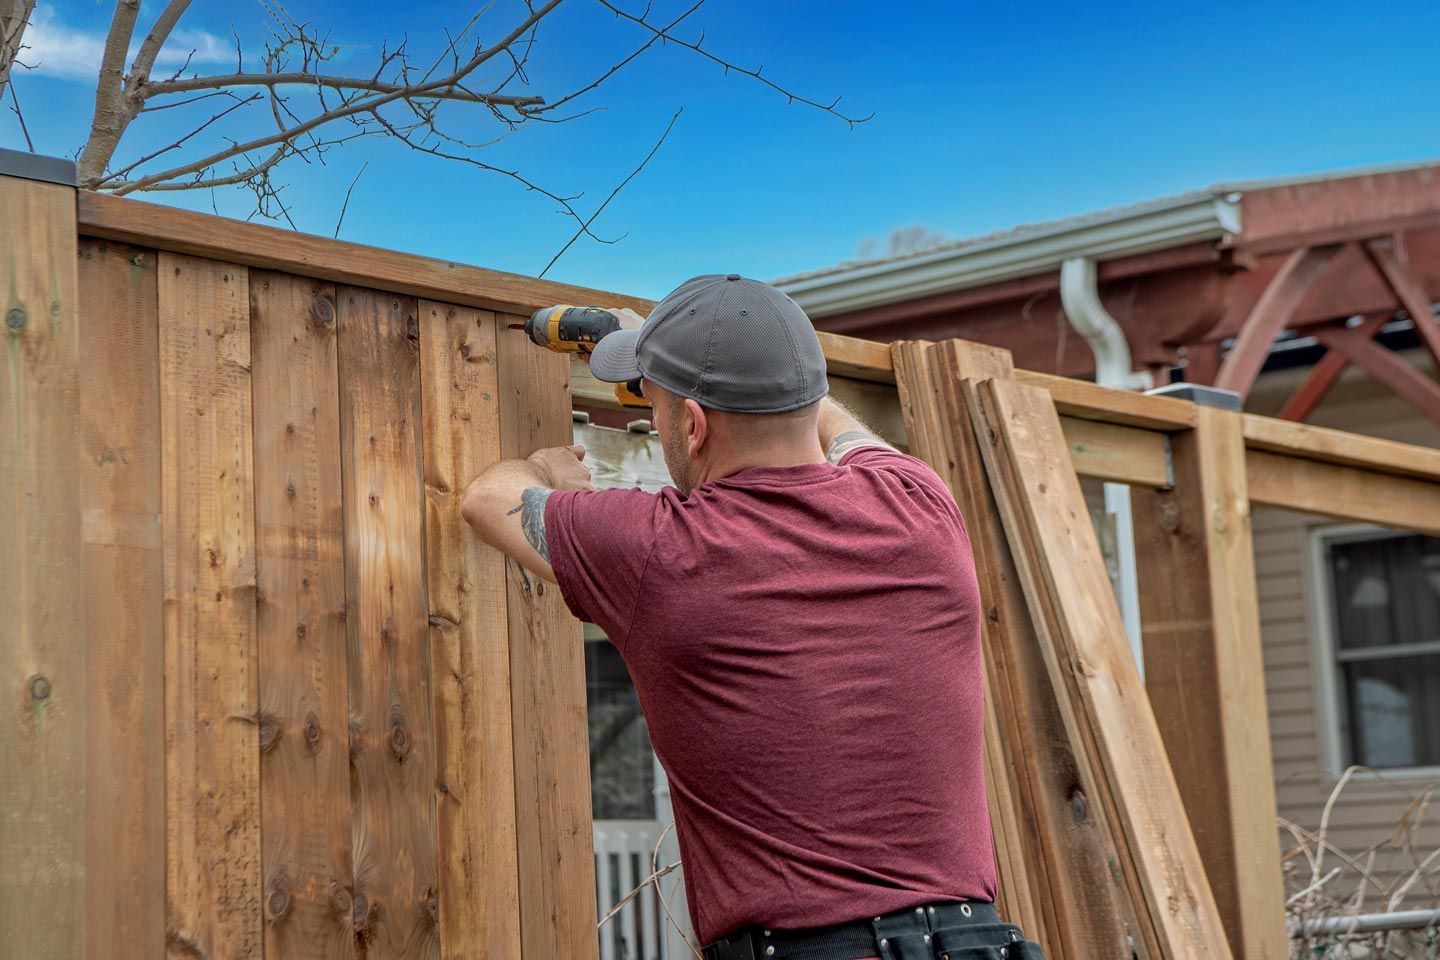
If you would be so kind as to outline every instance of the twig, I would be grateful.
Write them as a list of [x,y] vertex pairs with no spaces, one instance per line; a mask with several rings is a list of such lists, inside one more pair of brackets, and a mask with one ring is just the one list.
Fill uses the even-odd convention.
[[347,189],[339,216],[334,231],[333,236],[337,239],[347,209],[351,193],[368,166],[368,160],[361,167]]
[[22,112],[15,89],[15,85],[13,77],[8,84],[9,90],[13,104],[12,108],[18,120],[27,145],[28,152],[35,153],[35,149]]
[[676,112],[660,137],[640,164],[615,187],[608,196],[582,225],[581,227],[551,259],[544,269],[538,274],[539,278],[543,278],[549,270],[581,235],[589,232],[590,225],[624,187],[648,164],[670,133],[684,109],[680,108]]
[[694,43],[677,38],[665,32],[665,28],[657,27],[644,18],[650,10],[638,17],[623,10],[607,0],[596,1],[618,16],[655,33],[667,41],[683,47],[721,66],[727,74],[733,71],[752,78],[784,96],[790,104],[797,102],[832,114],[843,120],[852,127],[872,119],[875,114],[857,118],[841,113],[837,108],[841,98],[837,98],[828,105],[797,94],[763,76],[763,65],[753,70],[742,67],[702,49],[703,35],[700,41]]

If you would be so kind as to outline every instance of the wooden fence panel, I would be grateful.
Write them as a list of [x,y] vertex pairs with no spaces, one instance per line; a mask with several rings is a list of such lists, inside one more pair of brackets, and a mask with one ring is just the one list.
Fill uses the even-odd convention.
[[437,957],[436,834],[434,824],[435,760],[432,727],[420,464],[420,392],[415,299],[344,286],[338,292],[341,423],[350,680],[355,936],[366,960]]
[[255,630],[255,584],[249,319],[244,268],[186,256],[161,252],[158,269],[165,603],[165,685],[168,944],[177,952],[213,958],[257,958],[261,956],[259,784]]
[[[515,563],[507,562],[516,792],[522,946],[525,958],[595,958],[599,949],[594,923],[596,908],[582,637],[579,624],[568,613],[558,590],[529,575]],[[554,398],[568,398],[569,367],[563,356],[539,351],[520,332],[506,330],[504,325],[524,318],[501,315],[497,349],[499,363],[501,450],[504,457],[523,457],[540,447],[570,444],[571,427],[554,416]]]
[[252,270],[249,283],[253,365],[257,562],[257,629],[259,658],[261,817],[266,958],[346,958],[355,956],[349,905],[352,876],[343,517],[341,501],[339,402],[334,288],[329,283]]
[[7,579],[0,598],[0,714],[6,724],[0,738],[0,911],[4,947],[23,957],[63,958],[80,952],[80,929],[73,919],[83,906],[83,722],[86,696],[83,663],[81,542],[78,391],[80,347],[76,318],[75,190],[67,187],[6,178],[0,182],[0,213],[8,227],[0,252],[9,297],[3,307],[6,356],[0,367],[0,564]]
[[86,780],[95,793],[86,805],[86,918],[83,955],[90,960],[165,955],[165,858],[165,819],[163,569],[161,546],[161,458],[156,253],[88,238],[79,244],[80,327],[85,342],[103,347],[90,351],[86,376],[81,380],[84,604],[89,707],[86,718]]
[[474,956],[514,957],[520,954],[516,851],[514,771],[504,557],[478,540],[462,520],[460,506],[469,480],[500,457],[500,398],[494,313],[425,301],[420,304],[420,359],[422,372],[427,571],[438,777],[437,836],[441,853],[439,894],[442,956],[456,960]]

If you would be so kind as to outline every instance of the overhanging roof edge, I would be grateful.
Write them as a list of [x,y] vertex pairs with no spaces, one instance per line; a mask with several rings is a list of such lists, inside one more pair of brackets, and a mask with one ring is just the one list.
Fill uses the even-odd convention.
[[1081,256],[1104,260],[1220,238],[1241,232],[1239,197],[1232,193],[1218,195],[1206,192],[1175,197],[1175,202],[1141,211],[1117,210],[1115,216],[1057,223],[1000,235],[955,248],[897,260],[864,264],[810,276],[778,281],[776,285],[815,318],[1057,270],[1065,259]]

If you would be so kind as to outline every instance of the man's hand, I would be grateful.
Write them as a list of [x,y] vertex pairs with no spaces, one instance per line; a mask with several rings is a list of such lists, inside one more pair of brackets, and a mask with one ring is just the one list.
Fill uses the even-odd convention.
[[576,444],[568,446],[540,449],[531,454],[527,461],[535,466],[545,480],[542,485],[552,490],[594,490],[591,471],[583,462],[586,452],[584,445]]

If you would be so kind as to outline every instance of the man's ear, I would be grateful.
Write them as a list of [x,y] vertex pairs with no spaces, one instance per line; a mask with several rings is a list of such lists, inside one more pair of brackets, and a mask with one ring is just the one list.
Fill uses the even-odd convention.
[[708,438],[708,420],[706,412],[694,399],[685,398],[684,403],[686,414],[684,428],[687,441],[687,449],[689,457],[693,460],[699,453]]

